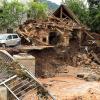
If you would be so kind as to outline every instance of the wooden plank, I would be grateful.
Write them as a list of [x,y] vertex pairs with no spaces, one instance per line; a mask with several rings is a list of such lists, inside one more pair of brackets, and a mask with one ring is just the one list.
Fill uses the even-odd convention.
[[60,17],[61,19],[62,17],[62,8],[61,6]]
[[94,37],[89,34],[89,33],[85,31],[85,32],[90,38],[94,39]]

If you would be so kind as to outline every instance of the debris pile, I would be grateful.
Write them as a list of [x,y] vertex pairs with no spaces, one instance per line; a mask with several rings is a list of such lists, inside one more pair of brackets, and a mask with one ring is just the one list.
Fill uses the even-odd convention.
[[39,20],[41,19],[36,20],[32,20],[30,19],[25,22],[21,25],[20,24],[17,30],[17,33],[20,35],[26,40],[31,43],[35,45],[56,45],[69,46],[70,37],[71,38],[73,38],[78,37],[81,41],[81,38],[82,34],[80,33],[85,33],[81,30],[87,29],[82,25],[81,25],[79,21],[71,11],[66,7],[64,6],[66,5],[61,5],[54,13],[45,20]]
[[97,65],[94,61],[93,63],[93,57],[91,55],[83,53],[81,53],[77,54],[77,55],[73,57],[73,62],[74,66],[78,66],[76,67],[80,66],[83,67],[87,67],[91,66],[91,68],[95,68],[98,64]]
[[[67,35],[69,36],[69,33],[67,33],[65,34],[66,31],[73,31],[73,29],[79,29],[81,28],[78,24],[74,22],[70,19],[65,18],[61,19],[57,18],[53,16],[54,17],[49,17],[48,20],[42,21],[44,20],[27,20],[24,24],[19,26],[19,28],[17,32],[22,36],[24,36],[25,39],[29,41],[31,41],[37,44],[34,45],[49,45],[57,42],[61,42],[59,43],[63,42],[63,37],[64,35],[68,36]],[[57,41],[53,39],[51,39],[52,41],[49,40],[50,38],[49,35],[52,34],[51,38],[55,37],[56,40],[57,38],[61,39]],[[61,38],[59,35],[59,34],[63,36]],[[58,33],[55,33],[56,32]]]
[[83,53],[84,54],[80,53],[76,55],[78,56],[73,57],[73,60],[74,66],[79,67],[80,67],[81,71],[80,73],[80,70],[78,74],[77,72],[77,77],[84,79],[88,81],[100,81],[100,67],[99,58],[96,57],[98,56],[94,53],[93,55],[93,51],[91,55],[91,53],[87,54]]

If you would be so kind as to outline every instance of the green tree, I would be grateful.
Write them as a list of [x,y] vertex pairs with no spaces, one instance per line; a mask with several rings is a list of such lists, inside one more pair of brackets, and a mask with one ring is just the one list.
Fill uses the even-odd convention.
[[96,32],[100,32],[100,0],[87,0],[88,2],[88,6],[85,5],[83,0],[66,0],[66,2],[69,7],[77,16],[82,23],[89,26],[90,27],[92,31]]
[[90,20],[90,24],[89,24],[92,30],[92,31],[99,32],[100,32],[100,0],[88,0],[89,6],[89,14],[91,18]]
[[68,6],[75,14],[83,24],[87,25],[89,22],[89,13],[88,9],[82,0],[67,0],[65,1]]
[[10,2],[5,1],[3,4],[2,8],[2,12],[0,14],[0,27],[1,29],[6,28],[10,28],[18,26],[20,23],[21,25],[21,22],[24,16],[25,10],[26,12],[25,8],[24,4],[23,4],[17,0],[13,0]]
[[38,2],[37,2],[32,1],[28,3],[28,7],[29,7],[28,13],[29,17],[33,19],[33,18],[36,19],[43,19],[47,17],[47,8],[48,8],[47,4]]

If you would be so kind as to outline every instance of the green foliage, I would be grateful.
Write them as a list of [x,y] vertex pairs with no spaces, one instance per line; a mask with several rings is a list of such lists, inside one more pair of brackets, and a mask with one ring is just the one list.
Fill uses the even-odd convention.
[[66,0],[66,2],[68,6],[75,14],[83,24],[88,24],[89,18],[89,12],[87,7],[85,6],[83,1],[77,0]]
[[16,28],[20,23],[21,25],[21,23],[26,16],[27,14],[28,13],[32,19],[35,18],[35,19],[44,18],[47,16],[46,14],[48,6],[47,8],[47,4],[41,3],[37,1],[39,0],[30,0],[30,2],[26,5],[21,2],[19,1],[21,0],[14,0],[8,1],[10,0],[6,1],[8,0],[2,0],[2,5],[0,9],[0,30],[3,30],[9,28]]
[[90,24],[89,24],[92,30],[92,31],[99,32],[100,34],[100,0],[94,0],[96,1],[92,0],[88,0],[89,5],[89,9],[90,13],[89,14],[91,18],[90,20]]
[[47,12],[46,14],[47,10],[47,7],[48,9],[47,4],[38,2],[35,2],[31,1],[31,3],[30,1],[28,5],[29,9],[28,14],[30,17],[30,18],[34,19],[32,18],[37,19],[43,19],[47,17]]
[[66,2],[69,7],[77,16],[82,23],[90,27],[92,31],[96,32],[100,32],[100,0],[88,0],[89,6],[89,8],[85,5],[83,0],[66,0]]
[[14,0],[11,2],[6,2],[8,1],[4,2],[2,9],[3,11],[4,12],[0,13],[0,28],[10,28],[18,26],[21,22],[24,14],[25,12],[25,8],[23,4],[19,2],[17,1],[19,0]]

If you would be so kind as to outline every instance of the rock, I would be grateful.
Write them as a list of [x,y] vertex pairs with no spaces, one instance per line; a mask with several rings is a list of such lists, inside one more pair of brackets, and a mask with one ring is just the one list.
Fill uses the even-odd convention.
[[78,78],[82,78],[83,79],[89,75],[89,73],[78,73],[77,76]]
[[91,60],[92,59],[87,59],[85,62],[85,64],[90,64]]
[[82,55],[83,59],[87,60],[88,58],[86,54],[84,54]]
[[97,64],[95,62],[91,62],[91,67],[92,69],[96,69],[97,68]]
[[77,77],[80,78],[84,78],[84,74],[78,74]]
[[77,66],[80,66],[81,64],[81,62],[77,62]]
[[78,54],[77,56],[78,58],[82,58],[82,55]]
[[90,74],[87,76],[83,78],[87,81],[100,81],[100,75],[94,74]]

